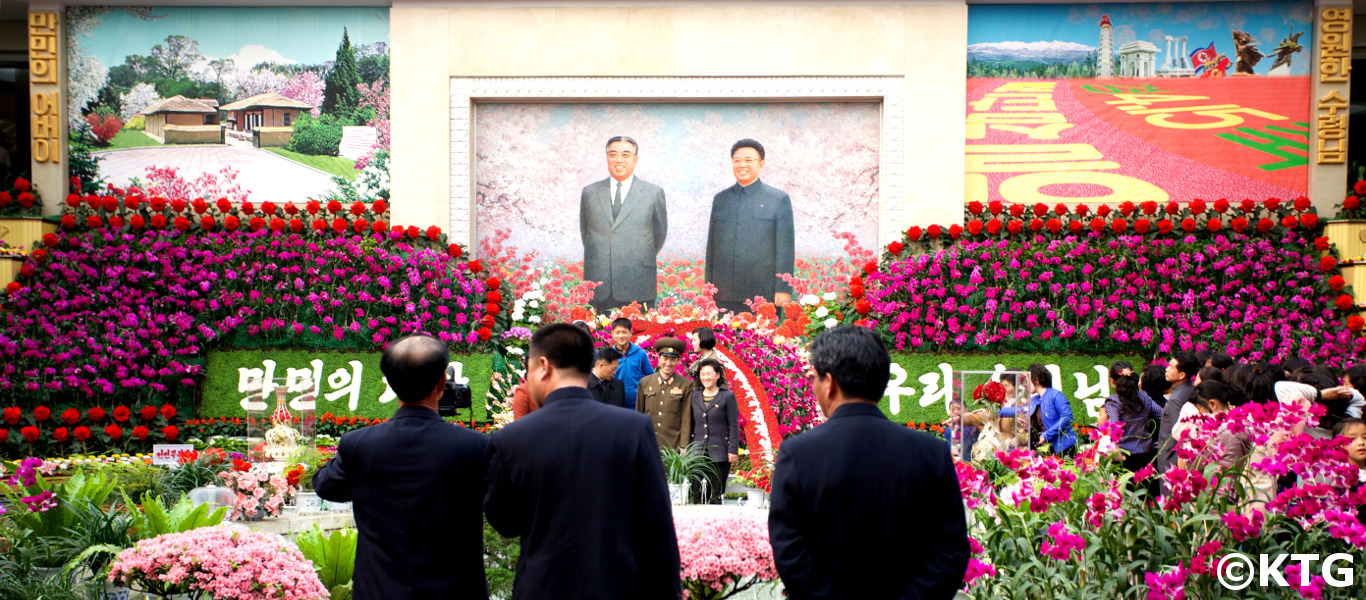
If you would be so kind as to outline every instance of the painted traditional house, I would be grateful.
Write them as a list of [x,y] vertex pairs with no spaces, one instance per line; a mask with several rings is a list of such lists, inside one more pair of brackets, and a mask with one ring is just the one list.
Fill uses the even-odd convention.
[[[158,101],[139,112],[145,117],[144,133],[162,143],[185,143],[195,141],[210,141],[206,138],[202,140],[196,138],[204,137],[214,129],[218,121],[218,112],[216,99],[190,99],[180,95]],[[187,133],[192,134],[193,141],[184,138]],[[221,133],[218,137],[221,142]]]
[[226,120],[231,128],[236,131],[251,131],[259,127],[291,127],[301,112],[313,110],[313,106],[307,103],[289,98],[274,92],[269,92],[245,98],[225,105],[219,108],[227,114]]

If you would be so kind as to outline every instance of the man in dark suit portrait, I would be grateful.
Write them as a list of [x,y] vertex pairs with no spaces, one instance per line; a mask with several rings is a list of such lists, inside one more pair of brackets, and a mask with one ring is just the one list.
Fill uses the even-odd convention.
[[624,408],[626,403],[624,382],[613,378],[622,354],[610,346],[597,349],[594,366],[589,376],[588,388],[599,402],[610,405]]
[[769,525],[770,539],[778,572],[790,598],[903,599],[949,600],[962,585],[970,553],[958,480],[947,445],[931,436],[891,423],[877,406],[889,380],[890,356],[878,335],[863,327],[847,326],[821,333],[812,343],[809,376],[818,404],[829,421],[783,444],[774,470]]
[[584,280],[602,282],[595,290],[591,303],[601,314],[634,301],[654,306],[657,296],[657,256],[665,242],[667,231],[667,212],[664,192],[662,188],[633,176],[639,152],[637,142],[626,135],[609,138],[607,145],[608,178],[585,186],[581,193],[580,215],[581,236],[584,248]]
[[705,280],[718,288],[714,298],[719,308],[737,313],[749,310],[744,303],[757,295],[781,305],[791,300],[792,287],[777,277],[778,273],[792,273],[794,269],[794,227],[791,200],[786,192],[763,183],[758,179],[764,166],[765,149],[758,141],[743,138],[734,144],[731,151],[732,167],[737,183],[714,196],[710,218],[705,261]]
[[513,600],[551,598],[563,600],[676,599],[681,595],[680,560],[662,463],[650,420],[644,415],[599,403],[585,387],[594,358],[591,337],[573,325],[553,324],[541,328],[531,337],[526,382],[533,399],[543,404],[540,409],[492,434],[487,454],[488,490],[483,506],[489,523],[506,537],[521,536],[521,548],[512,595]]
[[312,485],[320,497],[331,501],[352,502],[359,535],[355,561],[353,598],[360,600],[488,599],[488,592],[483,569],[483,527],[481,509],[486,471],[483,458],[488,444],[486,436],[445,422],[438,416],[437,405],[442,395],[450,353],[446,344],[428,335],[412,335],[395,340],[384,352],[379,366],[402,404],[388,422],[347,433],[341,438],[336,456],[315,474]]

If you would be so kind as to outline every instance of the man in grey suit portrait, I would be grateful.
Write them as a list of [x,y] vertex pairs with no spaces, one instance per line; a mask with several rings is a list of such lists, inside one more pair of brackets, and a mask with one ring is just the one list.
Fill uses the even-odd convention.
[[794,227],[791,200],[786,192],[763,183],[758,177],[764,166],[765,150],[758,141],[743,139],[734,144],[731,151],[732,167],[737,183],[714,196],[709,225],[705,263],[705,279],[718,289],[714,299],[720,309],[741,312],[749,310],[744,303],[757,295],[781,305],[791,301],[792,287],[777,277],[778,273],[792,273],[794,268]]
[[601,313],[635,301],[654,306],[657,298],[657,276],[656,257],[666,240],[667,222],[665,195],[662,188],[633,176],[639,152],[637,142],[626,135],[609,138],[606,149],[609,178],[587,185],[582,189],[580,212],[581,237],[584,245],[584,280],[602,282],[595,290],[591,305]]

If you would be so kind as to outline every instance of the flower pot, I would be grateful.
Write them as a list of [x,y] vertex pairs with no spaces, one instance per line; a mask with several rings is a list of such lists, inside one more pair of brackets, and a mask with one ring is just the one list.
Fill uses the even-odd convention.
[[687,504],[689,494],[689,482],[673,483],[668,484],[671,503],[677,505]]
[[323,510],[330,512],[350,512],[352,509],[352,502],[343,502],[323,501]]
[[296,503],[299,514],[310,514],[322,512],[322,499],[313,491],[299,491],[296,497]]
[[96,589],[96,597],[100,600],[133,600],[133,591],[129,588],[113,584],[114,583],[104,582],[103,586]]
[[1324,234],[1336,246],[1340,258],[1344,260],[1366,257],[1366,220],[1333,220],[1327,222],[1324,228]]
[[761,506],[764,504],[767,495],[765,491],[758,489],[749,489],[745,491],[747,495],[746,502],[746,506],[752,506],[756,507]]

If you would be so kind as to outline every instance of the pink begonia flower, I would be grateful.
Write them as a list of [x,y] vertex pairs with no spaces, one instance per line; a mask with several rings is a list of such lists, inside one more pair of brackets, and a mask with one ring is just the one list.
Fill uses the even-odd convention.
[[220,525],[164,535],[139,541],[136,545],[120,552],[110,566],[109,581],[121,585],[168,594],[200,592],[205,596],[223,600],[265,600],[269,598],[287,598],[291,600],[324,600],[330,597],[315,572],[313,566],[293,544],[276,534],[252,531],[235,525]]

